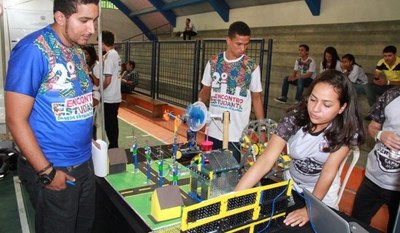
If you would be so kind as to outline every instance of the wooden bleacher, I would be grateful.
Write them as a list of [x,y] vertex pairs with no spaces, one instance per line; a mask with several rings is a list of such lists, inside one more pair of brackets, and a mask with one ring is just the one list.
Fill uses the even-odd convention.
[[153,99],[151,97],[144,95],[136,93],[131,93],[133,94],[122,94],[122,98],[128,108],[132,108],[136,111],[152,117],[153,118],[161,118],[163,114],[168,106],[168,104],[162,101]]

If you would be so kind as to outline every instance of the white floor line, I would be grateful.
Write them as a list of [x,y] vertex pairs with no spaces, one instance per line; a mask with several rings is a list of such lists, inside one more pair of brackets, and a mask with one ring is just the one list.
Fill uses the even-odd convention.
[[166,144],[168,143],[165,140],[161,139],[154,135],[149,133],[148,132],[137,125],[136,124],[132,124],[132,123],[126,120],[119,116],[118,117],[118,118],[128,124],[141,130],[142,130],[142,131],[147,133],[147,135],[141,135],[144,136],[150,136]]
[[13,177],[14,183],[15,193],[17,201],[19,215],[22,232],[23,233],[30,233],[30,231],[26,213],[26,209],[25,209],[23,200],[21,188],[19,178],[16,176]]

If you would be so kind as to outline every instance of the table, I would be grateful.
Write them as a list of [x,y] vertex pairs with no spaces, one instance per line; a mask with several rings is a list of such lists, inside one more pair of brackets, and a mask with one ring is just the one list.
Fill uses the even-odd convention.
[[[162,230],[163,226],[155,224],[149,224],[146,215],[140,215],[132,206],[132,201],[127,201],[121,193],[116,191],[111,184],[115,185],[115,179],[119,176],[110,177],[103,178],[97,177],[96,180],[96,218],[93,232],[98,233],[106,233],[135,232],[139,233],[146,232],[150,232],[154,230]],[[268,232],[288,232],[303,233],[313,232],[309,223],[302,227],[288,227],[283,224],[283,218],[279,218],[275,220],[272,220]],[[166,157],[172,153],[172,145],[166,145],[159,147],[152,147],[152,151],[163,150]],[[288,207],[288,212],[304,206],[304,202],[295,196],[296,205]],[[180,220],[168,220],[166,225],[177,225],[176,231],[179,232]],[[371,232],[379,232],[364,224],[360,223],[363,227]],[[351,217],[339,212],[340,215],[349,221],[354,221]],[[127,150],[128,159],[131,167],[131,169],[128,173],[132,171],[132,158]],[[190,161],[189,156],[187,158],[183,158],[182,163],[186,163]],[[267,184],[274,181],[267,180],[262,183]],[[144,151],[139,149],[138,153],[144,155]],[[118,177],[129,177],[129,174],[126,174]],[[140,156],[140,161],[143,161],[143,156]],[[141,201],[146,201],[147,196]],[[181,185],[184,186],[183,182]]]

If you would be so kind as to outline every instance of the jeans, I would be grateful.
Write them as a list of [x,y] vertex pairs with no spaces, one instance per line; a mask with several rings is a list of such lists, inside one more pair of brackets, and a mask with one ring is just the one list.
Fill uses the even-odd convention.
[[[232,150],[232,154],[235,158],[239,165],[241,160],[240,146],[239,142],[229,142],[228,144],[228,148],[231,152]],[[213,150],[217,149],[221,149],[223,145],[223,142],[217,139],[212,137],[208,137],[208,140],[213,142]]]
[[58,191],[51,190],[46,188],[38,181],[38,177],[36,173],[29,163],[21,157],[18,160],[18,174],[22,184],[24,185],[28,193],[35,212],[35,229],[36,233],[90,233],[93,225],[95,213],[95,180],[92,159],[74,168],[68,167],[57,167],[56,170],[61,170],[72,176],[76,179],[74,187],[69,185],[64,190]]
[[360,186],[357,192],[354,203],[353,209],[352,216],[365,223],[369,224],[372,218],[383,204],[387,204],[389,212],[389,220],[387,230],[387,232],[392,232],[399,205],[400,199],[400,191],[395,191],[387,190],[380,187],[374,183],[366,177],[365,177]]
[[118,111],[120,103],[104,103],[104,113],[105,129],[106,133],[109,143],[109,149],[113,148],[117,148],[119,147],[118,142],[119,133],[118,120]]
[[395,86],[393,85],[388,85],[380,86],[373,83],[368,83],[365,88],[365,90],[370,107],[372,107],[375,103],[377,99],[377,96],[381,96],[384,92]]
[[296,101],[300,101],[302,100],[303,90],[311,84],[313,80],[312,78],[300,79],[299,79],[292,81],[288,81],[289,76],[286,76],[283,81],[281,93],[281,97],[286,100],[287,100],[288,97],[287,97],[289,89],[289,84],[295,85],[297,87],[296,90],[296,94],[295,99]]
[[364,84],[360,84],[354,83],[352,84],[354,88],[355,89],[357,94],[359,95],[364,94],[366,94],[366,90],[364,89],[366,89],[366,85]]

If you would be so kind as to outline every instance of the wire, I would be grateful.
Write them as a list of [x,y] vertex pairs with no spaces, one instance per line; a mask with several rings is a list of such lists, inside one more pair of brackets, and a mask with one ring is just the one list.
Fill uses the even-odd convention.
[[266,231],[269,227],[271,223],[273,215],[274,215],[275,209],[275,203],[278,198],[287,191],[289,185],[286,185],[284,190],[275,197],[272,203],[271,213],[270,218],[267,225],[262,229],[259,231],[257,232],[260,233]]

